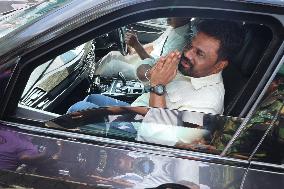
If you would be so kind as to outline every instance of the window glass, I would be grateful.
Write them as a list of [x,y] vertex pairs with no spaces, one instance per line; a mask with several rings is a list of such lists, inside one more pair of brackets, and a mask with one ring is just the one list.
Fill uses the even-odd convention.
[[75,131],[81,133],[93,134],[99,136],[141,142],[164,145],[179,148],[216,154],[220,154],[239,126],[242,120],[237,118],[206,114],[195,112],[173,110],[156,108],[136,107],[110,107],[106,108],[99,108],[70,113],[45,123],[45,126],[60,129],[66,129]]
[[[283,128],[284,103],[283,99],[284,91],[284,67],[282,66],[279,71],[274,78],[272,82],[268,88],[265,94],[253,115],[245,126],[240,135],[234,142],[226,154],[232,157],[238,157],[248,159],[254,150],[257,148],[256,153],[252,156],[252,160],[258,161],[262,161],[272,163],[281,163],[283,160],[283,154],[281,149],[283,148]],[[259,148],[257,149],[260,140],[264,140]]]
[[[77,47],[60,55],[53,59],[37,67],[32,73],[26,85],[19,104],[33,108],[45,110],[53,112],[53,107],[55,103],[60,103],[55,99],[62,93],[73,83],[76,78],[80,81],[80,76],[83,68],[85,69],[89,66],[87,58],[92,48],[92,42],[88,42]],[[59,108],[58,112],[53,113],[61,113]]]

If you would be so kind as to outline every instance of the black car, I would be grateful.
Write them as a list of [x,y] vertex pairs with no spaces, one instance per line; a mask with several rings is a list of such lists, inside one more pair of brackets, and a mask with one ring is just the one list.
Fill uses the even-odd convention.
[[[284,188],[284,121],[284,69],[283,65],[284,57],[284,2],[280,0],[218,0],[214,1],[206,0],[199,1],[191,0],[91,0],[87,1],[71,0],[49,0],[21,11],[16,11],[0,18],[0,180],[0,186],[4,188],[22,187],[33,188],[201,188],[221,189],[246,188]],[[151,43],[170,27],[165,20],[170,17],[188,17],[193,21],[207,19],[228,20],[238,22],[245,30],[244,44],[227,68],[222,73],[225,88],[224,109],[223,114],[217,115],[195,112],[175,110],[165,108],[108,106],[69,113],[68,108],[90,94],[101,94],[130,103],[148,90],[144,83],[134,78],[127,77],[128,73],[122,69],[110,74],[98,74],[100,60],[108,53],[115,51],[127,56],[128,48],[124,40],[126,32],[135,32],[142,44]]]

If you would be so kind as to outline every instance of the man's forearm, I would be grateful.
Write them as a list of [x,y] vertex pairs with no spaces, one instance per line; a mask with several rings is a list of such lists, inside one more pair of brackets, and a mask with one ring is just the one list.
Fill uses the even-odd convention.
[[140,43],[136,44],[138,45],[133,46],[133,47],[141,59],[143,60],[147,58],[151,58],[150,54],[148,54],[148,53]]
[[154,93],[150,93],[149,106],[152,107],[162,108],[166,108],[166,104],[165,95],[160,96]]

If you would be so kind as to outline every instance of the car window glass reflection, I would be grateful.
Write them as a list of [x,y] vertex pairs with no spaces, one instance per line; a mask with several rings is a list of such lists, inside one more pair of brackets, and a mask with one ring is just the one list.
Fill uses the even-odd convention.
[[[241,22],[235,23],[223,20],[205,19],[182,17],[163,18],[147,20],[127,25],[109,32],[68,51],[37,67],[32,73],[24,91],[20,105],[64,115],[45,124],[47,126],[100,136],[169,146],[216,154],[220,154],[225,148],[240,125],[242,118],[228,117],[214,114],[222,114],[224,105],[224,87],[221,81],[221,72],[218,68],[218,74],[214,76],[221,90],[209,89],[208,93],[199,91],[200,87],[203,88],[203,81],[195,83],[195,78],[187,78],[186,82],[190,80],[196,89],[195,98],[188,98],[188,94],[184,92],[182,97],[190,101],[193,106],[186,105],[182,109],[184,101],[180,99],[179,92],[175,93],[177,88],[181,88],[188,85],[179,82],[179,75],[176,79],[177,85],[173,84],[166,90],[173,95],[168,100],[173,107],[164,106],[175,110],[135,107],[136,106],[149,106],[149,79],[146,72],[151,69],[146,64],[138,65],[142,62],[154,61],[156,57],[165,56],[174,49],[178,49],[183,54],[184,68],[189,68],[188,61],[184,55],[193,53],[196,58],[203,55],[193,46],[202,39],[206,37],[194,30],[194,25],[201,27],[210,26],[213,22],[218,30],[220,22],[239,28],[241,32],[245,25]],[[147,44],[152,45],[149,52],[152,57],[141,57],[137,52],[132,54],[128,43],[132,37],[144,47],[147,53],[148,48]],[[231,148],[229,154],[234,157],[246,159],[251,150],[240,146]],[[240,142],[249,144],[258,140],[245,139],[251,142]],[[186,110],[206,112],[206,114],[180,110]],[[212,102],[217,102],[217,106],[211,107]],[[142,74],[147,82],[138,76]],[[253,28],[263,27],[255,24]],[[127,51],[131,56],[125,56]],[[156,44],[157,52],[153,49]],[[197,32],[193,38],[193,31]],[[213,91],[218,92],[212,96]],[[177,99],[180,103],[175,103]],[[226,94],[230,93],[227,89]],[[125,33],[133,33],[131,35]],[[171,33],[171,37],[167,36]]]
[[[59,183],[63,180],[66,182],[73,181],[94,186],[106,186],[116,188],[131,188],[136,187],[141,188],[157,187],[163,184],[169,183],[173,183],[193,188],[207,188],[213,184],[221,188],[229,182],[228,178],[222,177],[211,179],[211,177],[204,177],[204,175],[215,175],[225,171],[217,165],[212,165],[199,161],[195,161],[186,158],[170,157],[166,155],[160,155],[142,152],[134,147],[130,147],[126,150],[114,148],[110,146],[103,146],[91,145],[70,141],[60,140],[52,138],[19,133],[15,130],[9,129],[0,124],[0,153],[0,168],[21,173],[22,173],[17,184],[28,184],[24,178],[30,178],[30,174],[35,175],[40,175],[46,177],[45,179],[56,178],[50,180],[49,186],[53,184]],[[42,181],[42,177],[34,177],[32,183]],[[228,170],[233,174],[237,174],[238,170]],[[64,186],[72,186],[72,183],[65,184]],[[7,176],[12,173],[6,173]]]
[[[261,145],[252,157],[252,160],[266,162],[270,163],[283,164],[284,158],[283,148],[284,142],[284,76],[284,67],[282,66],[270,85],[267,90],[258,107],[238,138],[230,149],[229,154],[231,155],[237,152],[239,155],[248,156],[245,154],[250,154],[257,145],[259,140],[264,139]],[[252,137],[255,140],[251,140]]]
[[17,132],[17,131],[0,124],[0,169],[3,169],[13,171],[22,171],[27,165],[31,168],[34,166],[40,166],[40,164],[49,164],[52,166],[53,161],[49,158],[58,151],[53,149],[52,151],[50,147],[48,149],[45,147],[40,145],[36,145],[33,137]]
[[119,138],[125,140],[136,141],[169,146],[205,152],[209,153],[220,154],[237,129],[241,122],[241,119],[217,115],[205,114],[196,112],[182,111],[155,108],[135,107],[109,107],[105,108],[96,108],[68,114],[47,122],[44,124],[48,127],[63,129],[75,130],[82,133],[94,134],[99,136],[111,138]]

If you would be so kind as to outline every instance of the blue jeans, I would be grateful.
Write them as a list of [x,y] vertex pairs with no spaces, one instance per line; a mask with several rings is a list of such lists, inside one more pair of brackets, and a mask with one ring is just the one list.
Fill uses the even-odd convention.
[[[89,95],[82,101],[80,101],[71,106],[68,110],[67,113],[69,113],[77,111],[89,109],[102,107],[109,106],[129,106],[130,104],[113,98],[106,96],[98,94],[91,94],[93,95]],[[131,123],[127,121],[113,121],[110,125],[110,131],[114,131],[116,130],[117,132],[122,131],[120,132],[125,131],[127,135],[131,134],[135,135],[130,137],[136,138],[133,136],[136,136],[136,132],[137,132]],[[99,124],[95,126],[99,126]]]
[[111,106],[129,106],[130,104],[113,98],[99,94],[91,94],[93,95],[89,95],[82,101],[80,101],[74,104],[68,109],[67,113],[69,113],[77,111],[89,109],[102,107]]

